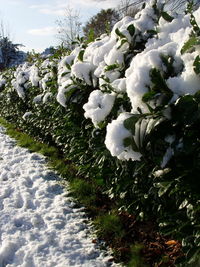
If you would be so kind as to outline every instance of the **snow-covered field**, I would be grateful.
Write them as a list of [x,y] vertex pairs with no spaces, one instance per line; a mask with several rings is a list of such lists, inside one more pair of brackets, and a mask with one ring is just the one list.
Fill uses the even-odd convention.
[[56,182],[57,176],[45,166],[45,158],[35,153],[31,153],[27,150],[16,146],[15,141],[9,137],[4,133],[4,129],[0,126],[0,267],[12,267],[16,266],[27,267],[60,267],[77,266],[93,267],[112,266],[107,260],[112,257],[109,253],[106,255],[95,246],[92,241],[95,237],[89,233],[90,227],[84,223],[85,215],[81,208],[75,208],[73,203],[67,195],[67,192]]

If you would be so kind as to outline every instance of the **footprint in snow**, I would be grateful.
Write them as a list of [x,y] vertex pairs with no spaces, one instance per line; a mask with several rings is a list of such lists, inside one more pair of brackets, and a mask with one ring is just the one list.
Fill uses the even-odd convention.
[[22,208],[24,204],[24,201],[20,193],[18,193],[15,197],[15,207],[18,209]]
[[15,243],[11,241],[3,241],[1,246],[0,249],[0,267],[5,267],[7,265],[12,263],[16,252],[18,248],[17,243]]

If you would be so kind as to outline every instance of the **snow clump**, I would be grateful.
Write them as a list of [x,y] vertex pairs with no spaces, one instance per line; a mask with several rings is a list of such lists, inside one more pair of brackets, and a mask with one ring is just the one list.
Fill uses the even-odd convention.
[[102,122],[107,116],[112,108],[114,104],[115,97],[115,93],[109,94],[103,93],[99,90],[95,90],[90,94],[88,103],[86,103],[83,107],[84,111],[85,109],[85,114],[84,114],[86,118],[90,118],[92,121],[95,127],[98,127],[98,123]]

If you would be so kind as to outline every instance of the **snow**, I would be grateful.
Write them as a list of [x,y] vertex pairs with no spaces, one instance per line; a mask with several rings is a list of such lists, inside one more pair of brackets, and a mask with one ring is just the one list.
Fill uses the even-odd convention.
[[105,119],[114,105],[115,95],[114,93],[110,94],[103,93],[99,90],[94,90],[90,95],[88,102],[83,107],[84,111],[85,109],[85,114],[84,114],[86,118],[90,118],[95,126],[96,127],[98,127],[98,123],[99,123]]
[[14,72],[15,79],[12,80],[12,84],[15,89],[17,92],[20,98],[24,98],[25,96],[25,90],[27,85],[26,83],[28,82],[29,78],[29,66],[26,62],[24,65],[19,65],[18,69],[17,67],[15,74]]
[[112,65],[116,63],[121,65],[122,64],[124,63],[124,56],[123,52],[122,52],[118,49],[116,48],[118,47],[113,47],[110,51],[108,55],[105,55],[104,59],[106,64],[108,65]]
[[161,168],[164,168],[172,157],[174,153],[174,150],[170,147],[169,147],[164,155],[164,156],[161,163]]
[[123,141],[126,138],[128,138],[132,136],[131,132],[128,131],[124,126],[124,120],[130,117],[130,114],[126,113],[121,113],[117,119],[108,124],[107,128],[107,132],[105,140],[105,144],[111,153],[112,156],[116,156],[118,159],[123,160],[128,160],[130,159],[139,160],[141,156],[141,154],[137,152],[135,152],[129,147],[125,147]]
[[200,8],[198,8],[193,14],[198,25],[200,25]]
[[16,266],[25,267],[37,267],[41,266],[50,267],[54,266],[57,267],[71,266],[82,267],[92,267],[115,266],[115,264],[108,263],[108,259],[112,256],[108,253],[107,256],[91,241],[96,237],[88,232],[92,231],[91,227],[85,224],[86,217],[83,208],[76,208],[68,195],[68,191],[63,189],[58,182],[59,177],[47,168],[45,158],[35,153],[31,153],[26,149],[20,148],[16,145],[14,140],[5,135],[4,130],[1,126],[0,129],[0,211],[0,267],[12,267]]
[[47,82],[52,81],[50,80],[54,77],[53,76],[51,72],[49,72],[44,75],[44,76],[40,81],[40,86],[44,91],[48,89],[48,87]]
[[193,52],[195,53],[186,54],[182,56],[183,59],[185,63],[185,66],[183,71],[180,76],[174,77],[170,77],[167,81],[167,83],[171,90],[176,94],[180,96],[183,95],[187,94],[189,91],[191,95],[192,95],[199,91],[200,78],[194,71],[193,63],[194,63],[195,58],[198,54],[197,52]]
[[127,41],[131,42],[132,38],[129,33],[127,29],[128,26],[133,23],[133,18],[129,16],[125,16],[125,17],[120,20],[120,21],[115,24],[112,30],[111,34],[111,38],[113,38],[114,40],[114,38],[118,40],[119,37],[116,32],[116,29],[120,29],[118,30],[126,37]]
[[23,116],[22,118],[25,120],[29,118],[33,113],[30,111],[28,112],[26,112]]
[[57,100],[60,104],[61,105],[64,107],[66,107],[66,98],[65,93],[66,93],[72,89],[75,88],[75,87],[72,82],[73,81],[69,79],[64,82],[63,83],[58,89],[58,93],[56,97]]
[[[84,56],[84,60],[86,56],[87,58],[88,56],[86,55],[91,54],[90,59],[95,66],[97,66],[102,62],[104,61],[104,56],[109,53],[109,52],[115,44],[117,42],[113,39],[111,39],[107,36],[100,41],[96,41],[93,45],[89,45],[86,49]],[[96,48],[95,46],[96,44]]]
[[140,30],[141,32],[145,32],[146,30],[150,30],[154,28],[154,25],[155,23],[153,19],[156,19],[156,17],[154,13],[154,10],[150,7],[152,6],[147,6],[146,8],[141,11],[139,15],[140,15],[138,19],[136,20],[134,24],[135,24],[136,28]]
[[45,93],[45,95],[43,97],[43,103],[47,103],[53,96],[51,92],[49,92]]
[[33,103],[38,104],[42,101],[43,94],[39,94],[41,95],[37,95],[37,96],[33,98]]
[[117,79],[112,82],[111,85],[112,86],[114,91],[120,93],[126,92],[126,79],[124,78],[120,78],[122,79]]
[[3,78],[2,74],[0,77],[0,87],[1,89],[3,85],[4,86],[6,84],[7,80]]
[[161,168],[164,168],[170,160],[174,154],[174,151],[172,147],[171,148],[171,144],[175,141],[175,135],[169,135],[165,137],[165,141],[170,145],[167,149],[163,157],[161,164]]
[[94,70],[94,65],[86,62],[78,62],[73,65],[71,71],[72,76],[76,76],[75,77],[80,79],[84,81],[85,81],[86,84],[91,85],[92,85],[92,74]]
[[154,177],[158,178],[170,172],[172,170],[168,168],[166,168],[164,169],[158,170],[153,173]]
[[33,86],[38,86],[39,84],[40,77],[39,76],[39,72],[38,68],[34,65],[32,67],[31,65],[30,72],[30,78],[29,76],[30,81]]

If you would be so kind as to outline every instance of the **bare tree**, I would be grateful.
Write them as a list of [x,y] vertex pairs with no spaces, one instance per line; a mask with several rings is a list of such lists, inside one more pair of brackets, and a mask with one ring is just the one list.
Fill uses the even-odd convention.
[[5,23],[2,19],[0,22],[0,37],[2,38],[6,37],[10,39],[11,39],[10,33],[9,26],[5,24]]
[[58,27],[58,32],[57,37],[63,45],[69,48],[72,48],[72,42],[80,35],[81,31],[81,25],[79,13],[77,10],[75,10],[69,6],[66,9],[64,18],[62,19],[58,19],[56,22],[56,23]]
[[[161,0],[157,0],[158,4],[159,2],[165,4],[165,9],[170,11],[174,11],[175,12],[180,13],[184,12],[189,2],[193,2],[194,6],[194,9],[198,8],[200,4],[200,0],[167,0],[163,1]],[[121,13],[122,16],[131,15],[131,9],[138,11],[141,9],[142,5],[149,1],[141,0],[121,0],[120,4],[118,8]],[[135,15],[134,13],[133,11],[133,15]]]
[[193,4],[194,9],[198,8],[200,4],[200,1],[198,0],[193,0],[195,1],[191,0],[166,0],[167,9],[174,11],[181,12],[185,10],[187,6],[188,3],[192,2]]
[[121,18],[125,17],[126,16],[130,16],[134,18],[137,13],[141,10],[142,6],[146,1],[140,0],[121,0],[119,5],[118,5],[117,9],[119,13]]

